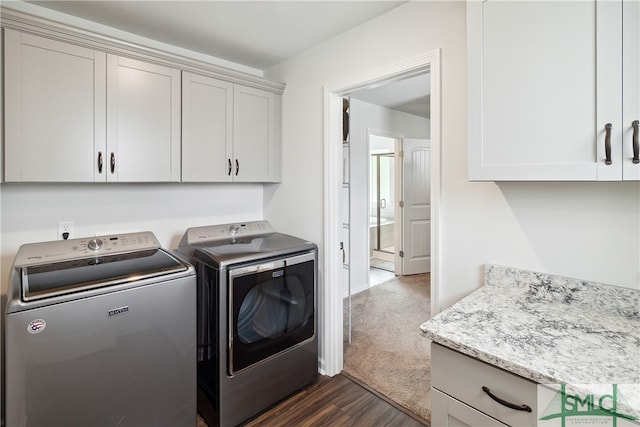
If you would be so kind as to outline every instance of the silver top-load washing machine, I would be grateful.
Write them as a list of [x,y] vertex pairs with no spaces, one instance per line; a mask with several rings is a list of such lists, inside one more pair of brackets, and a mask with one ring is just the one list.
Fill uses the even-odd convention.
[[150,231],[22,245],[18,252],[12,269],[5,318],[5,372],[5,426],[193,426],[196,422],[196,280],[194,268],[163,249]]

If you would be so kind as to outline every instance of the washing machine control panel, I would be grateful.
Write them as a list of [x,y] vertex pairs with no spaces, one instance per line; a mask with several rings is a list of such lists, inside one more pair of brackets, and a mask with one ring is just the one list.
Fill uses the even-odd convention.
[[138,232],[134,233],[117,234],[47,242],[28,244],[22,245],[14,262],[14,266],[24,266],[63,261],[89,256],[97,256],[160,248],[160,244],[152,232]]

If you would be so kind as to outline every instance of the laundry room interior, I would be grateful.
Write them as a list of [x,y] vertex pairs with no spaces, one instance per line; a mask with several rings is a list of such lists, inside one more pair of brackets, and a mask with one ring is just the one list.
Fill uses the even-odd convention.
[[[190,368],[202,387],[191,387],[188,424],[200,427],[297,425],[315,419],[372,425],[398,419],[398,425],[436,427],[457,416],[463,425],[534,425],[537,386],[549,383],[597,384],[601,382],[632,385],[623,392],[640,397],[640,1],[79,1],[2,0],[0,5],[0,326],[2,327],[2,364],[5,365],[7,316],[138,281],[136,273],[84,280],[76,296],[63,283],[49,304],[19,288],[33,274],[78,268],[77,261],[109,271],[106,260],[113,260],[113,271],[127,256],[124,236],[146,236],[139,252],[162,251],[184,269],[197,293],[188,345],[166,344],[167,354],[197,353]],[[11,394],[11,419],[28,424],[27,385],[7,386],[3,369],[0,401]],[[54,333],[56,323],[37,315],[10,324],[28,342]],[[504,418],[498,385],[474,383],[509,377],[508,397],[526,391],[515,410]],[[107,321],[122,322],[138,314],[124,301],[100,308]],[[374,357],[360,351],[373,341],[351,340],[354,324],[360,337],[380,339]],[[288,375],[298,375],[295,391],[281,385]],[[640,420],[640,401],[630,399],[630,414]],[[380,101],[403,92],[402,106]],[[412,339],[394,346],[401,326]],[[373,365],[379,390],[367,383]],[[39,253],[16,257],[25,245]],[[95,345],[116,346],[118,339],[110,338]],[[84,352],[80,344],[69,338],[70,349]],[[397,399],[382,389],[385,384],[399,393]],[[237,388],[252,390],[234,401]],[[412,101],[429,111],[408,110]],[[481,417],[465,420],[466,408]],[[612,368],[606,375],[588,369]],[[266,396],[274,383],[279,395]]]

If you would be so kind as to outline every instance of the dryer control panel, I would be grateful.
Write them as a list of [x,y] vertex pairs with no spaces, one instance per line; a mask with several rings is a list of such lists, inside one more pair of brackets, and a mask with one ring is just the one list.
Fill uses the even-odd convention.
[[244,237],[254,236],[273,233],[276,231],[268,221],[257,221],[236,223],[215,225],[189,228],[179,245],[181,246],[190,245],[207,242]]
[[160,243],[151,231],[109,235],[27,244],[21,246],[14,262],[14,266],[18,267],[70,260],[80,258],[160,248]]

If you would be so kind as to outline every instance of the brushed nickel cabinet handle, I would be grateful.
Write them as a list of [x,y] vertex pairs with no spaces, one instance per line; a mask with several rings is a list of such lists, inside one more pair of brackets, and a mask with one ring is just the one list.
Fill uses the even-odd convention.
[[112,152],[110,156],[110,168],[112,175],[115,171],[116,162],[115,158],[115,154]]
[[231,176],[232,168],[232,163],[230,157],[228,160],[228,176]]
[[98,173],[101,174],[103,169],[103,155],[101,151],[98,154],[98,164],[97,162],[98,169]]
[[521,411],[532,412],[531,407],[525,404],[519,405],[511,403],[500,398],[491,393],[490,389],[486,386],[482,386],[482,390],[493,400],[502,405],[510,408],[516,410]]
[[636,164],[640,163],[640,154],[639,133],[640,121],[636,120],[632,122],[633,132],[632,140],[633,154],[633,158],[632,163]]
[[237,176],[239,172],[239,162],[236,158],[235,162],[236,166],[235,175]]
[[611,155],[611,132],[612,124],[608,122],[605,126],[605,157],[606,155],[605,163],[606,165],[610,165],[612,164]]

